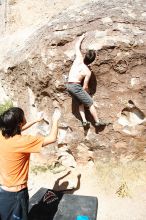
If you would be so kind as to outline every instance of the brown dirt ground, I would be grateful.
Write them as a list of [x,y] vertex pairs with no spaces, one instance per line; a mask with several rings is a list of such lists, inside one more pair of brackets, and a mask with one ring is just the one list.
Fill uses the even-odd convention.
[[[77,183],[77,175],[81,173],[81,181],[80,188],[73,193],[79,195],[96,196],[98,199],[98,211],[97,220],[146,220],[146,213],[145,209],[146,205],[146,166],[145,162],[135,162],[123,165],[122,164],[116,165],[112,163],[108,164],[104,164],[99,162],[95,165],[89,163],[89,164],[85,166],[79,165],[75,168],[71,168],[71,172],[68,176],[61,180],[59,185],[61,185],[65,182],[69,182],[68,188],[76,187]],[[48,170],[44,172],[43,169],[35,173],[32,165],[30,174],[29,191],[30,197],[39,189],[42,187],[53,189],[54,184],[57,179],[61,177],[67,173],[69,169],[65,171],[58,173],[54,174]]]

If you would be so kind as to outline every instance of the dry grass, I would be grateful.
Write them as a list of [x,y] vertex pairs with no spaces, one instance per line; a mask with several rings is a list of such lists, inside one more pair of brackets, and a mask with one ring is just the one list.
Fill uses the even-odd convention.
[[114,163],[112,162],[108,163],[96,162],[96,167],[97,171],[98,181],[104,191],[109,192],[111,192],[120,197],[133,197],[136,192],[137,187],[142,186],[144,186],[146,182],[146,162],[142,161],[134,161],[125,164],[119,163]]

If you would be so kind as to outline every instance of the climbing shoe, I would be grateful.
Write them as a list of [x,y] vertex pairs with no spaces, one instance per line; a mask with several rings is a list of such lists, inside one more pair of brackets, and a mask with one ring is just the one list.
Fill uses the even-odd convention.
[[95,122],[95,127],[104,126],[108,125],[107,124],[107,123],[103,121],[98,121],[100,122]]
[[82,122],[82,126],[85,128],[90,127],[90,122],[88,121],[86,122]]

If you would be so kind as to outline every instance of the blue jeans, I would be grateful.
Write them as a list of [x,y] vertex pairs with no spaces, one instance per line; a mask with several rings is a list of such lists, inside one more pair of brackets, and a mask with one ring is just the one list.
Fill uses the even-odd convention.
[[28,220],[28,209],[29,199],[28,190],[27,188],[20,190],[22,191],[16,192],[12,192],[6,191],[1,188],[0,189],[0,220]]

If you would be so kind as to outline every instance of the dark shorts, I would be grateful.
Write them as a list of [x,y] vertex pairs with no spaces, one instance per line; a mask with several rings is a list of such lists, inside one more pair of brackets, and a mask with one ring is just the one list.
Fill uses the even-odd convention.
[[88,107],[92,106],[93,102],[93,101],[90,95],[84,90],[83,89],[81,85],[79,84],[71,84],[67,83],[66,86],[67,89],[70,94],[74,97],[82,104]]
[[26,188],[18,192],[11,192],[3,190],[0,186],[0,220],[28,220],[28,204],[29,202],[28,189]]

